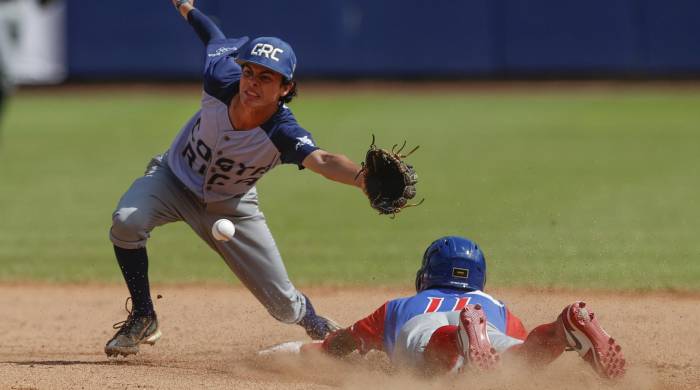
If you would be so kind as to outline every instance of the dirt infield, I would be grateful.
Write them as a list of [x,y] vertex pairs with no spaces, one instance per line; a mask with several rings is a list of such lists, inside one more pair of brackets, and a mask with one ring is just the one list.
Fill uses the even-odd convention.
[[[44,286],[0,285],[0,389],[98,388],[121,389],[142,388],[328,389],[437,389],[454,388],[589,389],[606,387],[574,353],[567,353],[547,369],[539,372],[510,367],[488,377],[464,374],[460,376],[426,380],[392,369],[382,354],[373,352],[364,357],[354,355],[339,361],[327,358],[301,359],[297,357],[258,357],[256,351],[280,342],[305,339],[301,328],[275,323],[245,289],[222,286],[158,286],[152,291],[163,296],[156,304],[164,336],[155,347],[144,346],[139,356],[108,360],[101,349],[112,334],[111,324],[124,319],[123,300],[127,292],[121,286]],[[694,326],[700,322],[699,295],[639,294],[607,295],[593,292],[579,295],[566,292],[533,292],[518,290],[491,290],[492,294],[508,302],[529,328],[552,319],[564,305],[577,298],[585,298],[607,328],[622,344],[630,365],[628,376],[613,387],[627,389],[700,389],[700,337]],[[410,294],[409,290],[346,288],[341,289],[307,288],[319,310],[346,324],[365,315],[389,298]]]

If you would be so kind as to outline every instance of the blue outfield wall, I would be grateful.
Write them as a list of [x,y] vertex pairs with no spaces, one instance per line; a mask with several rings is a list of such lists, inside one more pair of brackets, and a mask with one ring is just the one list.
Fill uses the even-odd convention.
[[[700,74],[700,1],[696,0],[496,0],[328,0],[245,2],[226,0],[199,0],[196,5],[215,20],[228,37],[277,35],[292,44],[299,60],[298,76],[368,77],[441,77],[448,76],[481,77],[568,75],[573,76],[596,75],[600,76]],[[67,0],[67,54],[69,75],[74,78],[190,78],[199,76],[203,50],[196,36],[167,0],[138,2],[128,7],[116,7],[100,1]]]

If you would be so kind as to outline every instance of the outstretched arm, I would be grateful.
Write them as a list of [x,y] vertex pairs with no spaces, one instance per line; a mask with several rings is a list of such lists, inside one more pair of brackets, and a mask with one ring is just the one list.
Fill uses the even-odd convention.
[[314,350],[321,350],[333,356],[344,356],[358,349],[363,355],[371,350],[384,350],[383,338],[384,336],[384,326],[387,304],[384,304],[368,316],[358,321],[350,327],[336,331],[328,335],[322,343],[309,345],[306,347],[302,347],[302,352]]
[[206,15],[194,7],[194,0],[172,0],[173,4],[184,18],[190,23],[204,44],[208,45],[210,41],[217,39],[224,39],[225,35],[221,31]]
[[364,178],[361,173],[361,167],[352,161],[344,155],[331,153],[318,149],[307,156],[302,163],[305,167],[331,180],[358,187],[364,191]]

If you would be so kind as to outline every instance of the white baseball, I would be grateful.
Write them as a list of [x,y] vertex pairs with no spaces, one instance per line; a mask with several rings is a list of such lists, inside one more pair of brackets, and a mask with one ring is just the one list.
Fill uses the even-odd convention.
[[228,241],[232,239],[235,233],[235,226],[230,220],[226,219],[219,219],[213,224],[212,229],[212,234],[215,239],[221,241]]

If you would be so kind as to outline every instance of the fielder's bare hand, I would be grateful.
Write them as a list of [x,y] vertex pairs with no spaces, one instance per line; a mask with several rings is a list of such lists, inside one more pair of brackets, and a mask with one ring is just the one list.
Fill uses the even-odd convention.
[[172,0],[172,2],[175,7],[185,19],[187,19],[187,15],[193,8],[194,10],[194,1],[196,0]]

